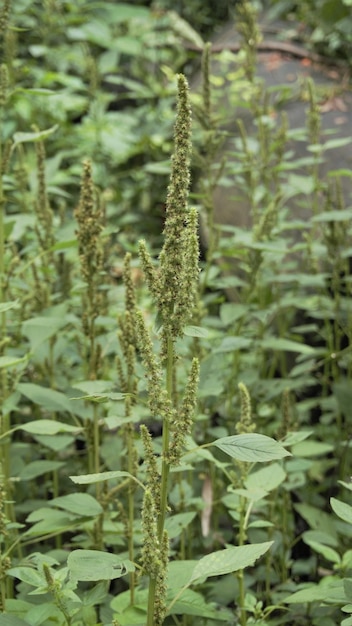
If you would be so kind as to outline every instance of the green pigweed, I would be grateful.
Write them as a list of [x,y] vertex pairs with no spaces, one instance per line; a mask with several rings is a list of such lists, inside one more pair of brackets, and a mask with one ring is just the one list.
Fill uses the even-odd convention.
[[150,578],[149,589],[147,626],[162,625],[165,614],[166,581],[168,557],[168,539],[164,529],[165,518],[168,508],[168,498],[170,465],[179,463],[187,434],[191,432],[200,365],[197,360],[193,361],[181,406],[177,407],[177,384],[175,343],[182,336],[184,326],[191,317],[197,299],[199,270],[198,265],[199,254],[197,228],[197,211],[188,209],[187,205],[190,178],[189,171],[191,147],[190,137],[191,115],[188,99],[188,86],[184,76],[178,76],[178,103],[175,127],[175,147],[166,204],[166,218],[164,230],[164,244],[160,253],[158,271],[154,266],[144,242],[140,242],[139,251],[141,262],[151,294],[155,299],[161,325],[161,348],[159,358],[154,353],[153,344],[142,314],[137,311],[135,318],[139,346],[148,382],[148,404],[154,418],[162,420],[162,443],[161,472],[159,476],[151,438],[145,426],[141,430],[147,473],[147,487],[144,497],[142,513],[144,538],[142,557],[143,566]]
[[0,69],[0,106],[2,109],[5,105],[7,100],[8,85],[9,81],[8,70],[7,66],[5,64],[1,64]]
[[4,0],[2,10],[1,8],[0,15],[0,37],[2,41],[3,39],[7,29],[11,10],[12,1],[10,0]]
[[95,322],[97,317],[104,312],[104,297],[101,287],[104,256],[101,235],[103,228],[103,214],[100,207],[95,198],[92,174],[92,167],[90,161],[84,161],[83,172],[79,205],[75,212],[78,225],[77,235],[78,243],[78,250],[82,277],[86,284],[86,289],[82,296],[83,304],[82,325],[84,334],[88,337],[90,345],[89,350],[90,355],[89,362],[89,378],[96,379],[101,366],[100,349],[96,341],[96,333]]
[[142,555],[142,564],[145,571],[150,577],[151,579],[156,580],[161,565],[160,552],[160,547],[157,529],[157,514],[154,499],[150,488],[146,488],[144,494],[142,513],[143,542]]
[[169,551],[169,541],[167,532],[164,531],[160,547],[160,564],[157,575],[156,584],[156,590],[154,604],[154,626],[162,626],[165,617],[166,611],[167,578],[168,559]]
[[[193,278],[198,275],[198,246],[194,244],[197,233],[196,215],[189,212],[187,207],[190,179],[189,173],[191,149],[190,131],[191,127],[191,114],[188,99],[188,86],[184,76],[179,76],[179,92],[177,117],[175,127],[175,150],[172,161],[172,168],[166,203],[166,218],[164,232],[164,244],[159,257],[160,267],[158,275],[153,267],[151,259],[146,250],[144,242],[140,244],[140,256],[143,269],[146,275],[151,292],[156,299],[163,326],[162,333],[165,357],[167,350],[166,345],[168,340],[175,341],[182,333],[195,301],[197,283]],[[192,254],[188,253],[191,246]]]
[[202,84],[202,101],[203,121],[205,128],[210,128],[212,124],[211,115],[211,97],[210,74],[210,66],[211,48],[211,44],[207,43],[204,47],[201,64]]
[[287,435],[289,431],[293,429],[294,425],[293,423],[292,408],[292,395],[289,389],[285,389],[282,395],[281,409],[282,415],[282,420],[280,429],[278,435],[279,439],[283,438]]
[[[82,275],[88,286],[88,297],[93,295],[94,283],[102,270],[102,253],[99,238],[102,230],[101,213],[95,202],[93,181],[92,176],[92,169],[90,161],[85,161],[83,168],[83,172],[80,201],[75,214],[78,224],[78,229],[77,234]],[[99,312],[95,306],[95,315],[97,316]],[[90,305],[93,306],[93,301]]]
[[307,127],[310,140],[311,144],[315,144],[319,143],[320,138],[321,122],[321,117],[318,106],[316,95],[316,91],[313,83],[311,79],[307,80],[307,84],[309,103],[309,107],[307,117]]
[[239,32],[242,37],[243,46],[245,51],[245,63],[244,67],[247,79],[252,82],[254,79],[256,68],[256,61],[257,47],[262,38],[257,19],[257,12],[254,6],[247,0],[241,0],[236,8],[237,15],[238,19],[237,24]]
[[185,444],[186,436],[191,434],[193,423],[193,418],[196,405],[199,376],[199,363],[198,359],[193,359],[191,368],[183,400],[180,408],[175,411],[173,420],[170,426],[172,433],[167,457],[170,464],[175,465],[179,464],[182,452]]
[[142,356],[148,383],[148,403],[153,416],[157,418],[162,417],[168,421],[172,413],[171,403],[163,386],[163,375],[161,367],[156,358],[153,352],[153,345],[148,331],[146,327],[142,313],[137,310],[136,317],[136,322],[137,332],[139,339],[139,346]]
[[147,485],[151,492],[153,499],[155,509],[157,514],[160,514],[160,510],[159,473],[157,466],[156,456],[154,452],[152,438],[146,426],[141,424],[140,431],[145,454],[145,462],[147,478]]
[[256,425],[252,420],[251,402],[249,393],[247,387],[243,383],[239,383],[238,387],[240,399],[240,419],[236,426],[236,430],[239,434],[250,433],[255,431]]
[[43,142],[36,142],[37,170],[38,192],[35,204],[35,210],[38,220],[38,225],[36,228],[36,232],[40,246],[42,250],[48,250],[55,244],[55,239],[53,229],[53,213],[50,207],[46,188],[45,169],[45,148]]

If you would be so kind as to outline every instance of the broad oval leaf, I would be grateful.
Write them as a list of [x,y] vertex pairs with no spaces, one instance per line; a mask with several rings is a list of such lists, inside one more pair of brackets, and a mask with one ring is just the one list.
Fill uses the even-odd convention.
[[26,424],[24,424],[18,427],[18,430],[22,430],[31,434],[38,435],[56,435],[63,432],[70,433],[78,433],[82,428],[66,424],[53,420],[44,419],[42,420],[35,420]]
[[88,581],[111,580],[115,579],[135,570],[134,564],[127,560],[122,560],[117,556],[113,554],[105,552],[92,550],[75,550],[68,555],[67,563],[71,578],[77,581]]
[[51,506],[57,507],[69,512],[82,516],[92,517],[101,514],[103,511],[102,507],[98,501],[92,496],[86,493],[73,493],[66,495],[57,497],[47,503]]
[[18,383],[17,389],[26,397],[34,403],[44,407],[47,411],[63,411],[72,412],[72,406],[69,399],[62,393],[56,390],[45,387],[32,383]]
[[189,584],[191,584],[198,580],[202,580],[209,577],[222,575],[234,572],[245,568],[254,564],[256,560],[268,551],[274,542],[270,541],[265,543],[247,545],[229,548],[211,553],[200,559],[192,572]]
[[269,492],[277,488],[286,478],[286,473],[278,463],[274,463],[267,466],[263,467],[257,471],[250,474],[249,475],[245,482],[246,488],[250,490],[255,489],[262,489],[266,492]]
[[352,524],[352,507],[349,505],[337,499],[332,497],[330,501],[331,506],[336,515],[346,522],[350,524]]
[[243,434],[220,438],[212,443],[231,457],[240,461],[251,462],[266,462],[292,455],[283,446],[273,439],[267,436],[253,433],[254,434]]

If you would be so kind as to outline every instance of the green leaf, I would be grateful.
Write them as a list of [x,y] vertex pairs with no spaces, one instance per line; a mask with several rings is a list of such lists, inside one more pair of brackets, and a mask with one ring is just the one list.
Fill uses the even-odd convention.
[[16,301],[4,302],[0,303],[0,313],[2,313],[14,308],[16,309],[19,308],[20,304],[18,300],[14,300]]
[[70,479],[76,484],[91,484],[105,481],[111,479],[123,477],[129,477],[132,479],[136,478],[133,475],[126,471],[107,471],[105,472],[97,473],[93,474],[89,474],[76,476],[70,476]]
[[334,450],[334,446],[326,443],[313,441],[303,441],[292,446],[292,454],[296,457],[306,457],[310,458],[314,456],[318,456],[325,455]]
[[25,532],[25,536],[35,536],[54,533],[64,532],[68,530],[72,532],[74,525],[77,521],[77,516],[71,514],[47,507],[43,507],[33,511],[28,516],[26,521],[35,524]]
[[213,352],[215,353],[230,352],[247,348],[252,344],[252,340],[245,337],[237,336],[230,336],[232,337],[227,337],[221,342],[220,346],[216,348]]
[[245,568],[249,566],[254,565],[255,561],[268,551],[274,542],[270,541],[259,544],[256,544],[233,547],[214,552],[200,559],[191,574],[189,584],[202,580],[212,576],[218,576],[234,572]]
[[284,598],[283,602],[295,604],[296,603],[309,603],[317,601],[323,601],[326,595],[326,591],[317,585],[309,585],[306,589],[302,589]]
[[352,579],[348,578],[344,578],[343,582],[345,595],[347,600],[352,601]]
[[308,438],[312,433],[313,435],[313,431],[297,431],[295,432],[289,432],[281,442],[284,446],[289,446],[294,445],[301,442]]
[[334,549],[330,547],[313,540],[305,539],[305,543],[306,543],[314,550],[323,556],[327,560],[335,564],[341,564],[341,557]]
[[215,620],[217,622],[224,622],[231,623],[231,612],[229,609],[219,608],[216,605],[208,603],[201,594],[187,588],[182,594],[181,598],[174,603],[169,611],[167,611],[167,615],[191,615],[203,617],[205,619]]
[[246,313],[247,315],[248,307],[241,304],[225,303],[220,306],[220,318],[223,325],[227,326],[233,323],[238,319],[242,318]]
[[8,614],[3,614],[0,618],[0,625],[3,626],[29,626],[29,623],[14,615]]
[[282,458],[287,456],[291,456],[291,453],[284,449],[283,446],[271,438],[264,435],[252,433],[254,434],[244,434],[224,437],[211,443],[220,449],[231,457],[241,461],[252,462],[266,462]]
[[69,399],[62,393],[55,390],[40,386],[33,383],[20,383],[17,387],[18,391],[21,393],[34,403],[44,407],[47,411],[63,411],[72,412],[72,406]]
[[346,522],[350,524],[352,524],[352,506],[349,505],[333,497],[330,500],[330,502],[331,506],[336,515]]
[[310,541],[314,541],[322,544],[328,546],[334,547],[338,547],[338,540],[330,535],[326,533],[319,531],[314,530],[310,530],[304,532],[302,536],[303,540],[310,546]]
[[125,393],[108,393],[100,394],[95,393],[76,397],[71,397],[71,400],[87,400],[91,402],[100,403],[104,403],[110,400],[115,401],[121,401],[125,399],[126,395]]
[[26,431],[31,434],[38,435],[56,435],[63,432],[66,433],[77,433],[81,431],[81,428],[66,424],[54,420],[45,419],[41,420],[36,420],[20,426],[15,429]]
[[280,465],[276,463],[273,463],[268,466],[250,474],[245,482],[247,489],[262,489],[266,492],[269,492],[277,488],[286,478],[286,473]]
[[[327,140],[324,144],[324,152],[328,149],[334,149],[338,147],[342,147],[350,144],[351,142],[351,138],[349,137],[338,137],[331,139]],[[351,4],[351,0],[342,0],[345,5]]]
[[35,435],[34,433],[33,437],[42,445],[46,447],[55,452],[59,452],[67,448],[72,445],[74,441],[74,437],[70,435],[58,434],[60,435]]
[[134,564],[127,560],[122,560],[117,556],[113,554],[105,552],[92,550],[75,550],[68,555],[67,564],[71,578],[78,581],[88,581],[111,580],[115,579],[135,570]]
[[88,380],[79,382],[73,384],[73,388],[81,391],[87,396],[103,395],[108,392],[111,392],[114,385],[113,381],[105,380],[96,380],[92,381]]
[[[45,578],[36,570],[31,567],[23,566],[17,566],[19,567],[14,567],[8,570],[6,573],[32,586],[37,587],[42,586],[45,582]],[[0,624],[2,624],[1,620]]]
[[27,132],[16,132],[13,137],[14,145],[26,142],[37,142],[42,141],[48,137],[52,134],[58,129],[58,125],[54,125],[54,126],[48,129],[42,131],[29,133]]
[[76,239],[70,239],[72,240],[67,240],[59,242],[58,242],[50,248],[53,251],[59,251],[70,248],[75,248],[79,245],[78,244]]
[[168,533],[169,538],[171,539],[175,538],[180,535],[183,529],[184,529],[192,522],[196,515],[196,512],[188,512],[176,514],[166,520],[165,527]]
[[114,617],[118,617],[118,621],[121,626],[128,626],[140,624],[141,626],[145,626],[146,620],[146,613],[148,602],[148,589],[144,589],[136,588],[134,596],[134,607],[130,607],[130,591],[124,591],[116,595],[111,601],[110,605],[114,612]]
[[350,380],[346,378],[340,380],[333,385],[333,392],[337,399],[339,408],[346,418],[348,419],[350,415],[350,410],[352,403],[352,389]]
[[32,352],[40,345],[50,338],[57,334],[58,331],[65,326],[67,322],[65,317],[47,317],[39,316],[25,321],[22,325],[22,332],[28,339],[30,342]]
[[29,356],[30,355],[26,355],[22,357],[0,356],[0,369],[14,367],[22,363],[28,362]]
[[344,588],[342,580],[334,579],[331,578],[326,581],[323,580],[319,585],[311,585],[292,594],[283,599],[283,602],[290,604],[319,602],[323,604],[331,604],[336,607],[340,603],[345,603],[346,600]]
[[16,91],[25,93],[26,94],[43,96],[47,96],[54,95],[57,93],[56,91],[43,88],[25,88],[27,89],[21,88],[17,88]]
[[297,342],[290,340],[278,338],[270,338],[259,341],[262,348],[268,349],[276,351],[289,351],[296,352],[302,354],[311,354],[315,352],[314,348],[305,344]]
[[180,560],[178,561],[170,561],[168,569],[168,592],[172,598],[176,596],[179,591],[184,588],[186,582],[189,580],[190,574],[194,569],[194,567],[198,564],[198,560]]
[[335,520],[332,515],[326,513],[320,509],[304,503],[300,503],[294,505],[295,510],[299,513],[309,525],[311,529],[320,531],[329,534],[336,539],[337,535]]
[[352,213],[351,209],[325,211],[318,214],[312,217],[312,222],[332,222],[347,221],[351,221]]
[[82,516],[86,516],[90,517],[100,515],[103,511],[102,507],[100,504],[94,497],[89,494],[83,493],[73,493],[68,495],[57,497],[47,503],[51,506],[60,508],[72,513]]
[[25,466],[21,471],[18,477],[21,481],[31,480],[47,473],[52,472],[60,468],[66,464],[64,462],[44,460],[40,460],[29,463]]
[[186,336],[203,338],[207,338],[209,335],[207,329],[197,326],[186,326],[184,329],[184,333]]

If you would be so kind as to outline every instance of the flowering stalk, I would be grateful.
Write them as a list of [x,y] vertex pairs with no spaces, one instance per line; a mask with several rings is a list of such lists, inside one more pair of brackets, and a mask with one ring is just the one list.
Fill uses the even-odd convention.
[[197,299],[198,287],[198,260],[199,254],[197,230],[197,211],[188,208],[188,198],[190,177],[191,131],[191,115],[188,97],[188,86],[186,80],[181,74],[178,78],[178,103],[174,137],[175,145],[166,203],[166,217],[164,231],[164,242],[159,259],[159,271],[156,270],[143,242],[139,245],[142,266],[151,292],[155,300],[161,325],[161,350],[159,358],[155,357],[152,341],[142,314],[137,313],[136,322],[138,341],[146,372],[148,387],[149,408],[155,419],[162,419],[162,444],[161,475],[157,474],[151,439],[146,429],[142,429],[142,436],[145,452],[145,463],[147,470],[147,483],[142,512],[142,520],[145,540],[142,557],[143,567],[149,578],[149,588],[147,626],[161,626],[164,622],[168,555],[168,539],[164,529],[166,515],[168,510],[168,498],[170,466],[179,463],[187,434],[190,433],[195,406],[199,367],[198,360],[193,360],[189,377],[180,407],[176,406],[176,343],[189,319]]

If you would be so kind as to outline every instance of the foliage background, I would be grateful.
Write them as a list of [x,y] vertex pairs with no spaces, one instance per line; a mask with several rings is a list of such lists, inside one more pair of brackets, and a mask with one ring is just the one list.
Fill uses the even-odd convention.
[[[175,74],[181,70],[190,76],[199,62],[198,53],[187,50],[230,18],[230,3],[157,3],[73,2],[17,0],[11,8],[6,26],[7,2],[2,7],[1,134],[2,167],[0,248],[1,294],[1,520],[0,524],[2,623],[12,626],[58,624],[145,624],[146,582],[134,576],[144,540],[141,527],[142,490],[128,476],[145,481],[144,455],[139,435],[139,423],[146,423],[153,434],[154,455],[161,453],[160,423],[149,414],[147,385],[141,362],[137,358],[131,383],[129,365],[118,333],[124,335],[125,290],[121,279],[126,251],[132,253],[132,279],[149,327],[159,325],[137,259],[137,239],[146,237],[155,263],[161,247],[175,110]],[[333,249],[336,262],[328,278],[320,271],[298,280],[298,288],[270,298],[262,282],[241,302],[227,302],[219,264],[212,261],[222,256],[227,244],[220,238],[218,251],[201,276],[201,298],[190,328],[178,344],[178,393],[185,386],[190,358],[197,355],[201,363],[198,409],[192,436],[186,443],[187,456],[171,476],[169,499],[171,510],[167,523],[170,540],[169,606],[175,599],[193,562],[231,546],[251,546],[274,541],[274,548],[254,567],[213,570],[209,564],[165,618],[165,624],[316,624],[330,626],[341,622],[341,606],[345,612],[344,626],[351,624],[351,594],[350,419],[351,389],[349,280],[345,270],[350,253],[350,202],[331,227],[331,215],[327,215],[321,256],[328,254],[328,233],[336,235]],[[351,59],[351,17],[349,0],[292,3],[281,0],[266,7],[274,15],[304,20],[307,43],[322,53],[346,60]],[[201,447],[239,432],[246,412],[241,381],[249,389],[253,411],[248,428],[283,441],[293,455],[264,466],[230,460],[220,449]],[[91,212],[79,219],[82,162],[92,161]],[[102,471],[116,472],[101,484],[81,478]],[[81,260],[92,240],[95,244],[87,277]],[[84,226],[95,226],[84,240]],[[199,124],[194,138],[203,141]],[[126,397],[139,396],[129,407]],[[310,316],[297,319],[297,309]],[[75,484],[68,476],[81,476]]]

